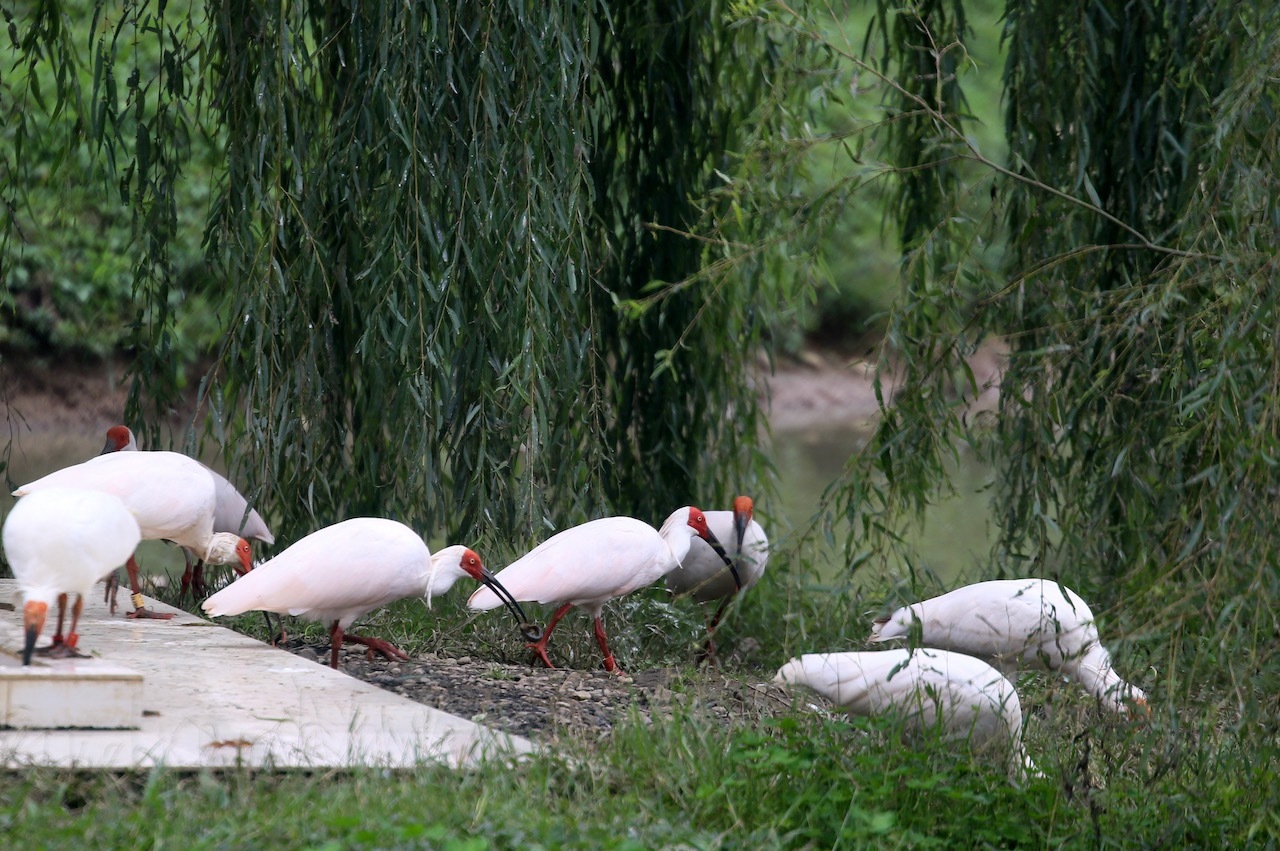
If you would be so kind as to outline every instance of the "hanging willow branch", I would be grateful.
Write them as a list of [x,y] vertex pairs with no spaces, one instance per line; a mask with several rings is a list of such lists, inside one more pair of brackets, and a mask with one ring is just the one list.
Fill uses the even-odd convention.
[[[224,287],[226,327],[216,363],[201,387],[212,412],[209,431],[228,451],[235,477],[275,524],[281,544],[344,516],[393,516],[442,538],[526,543],[573,522],[612,511],[657,521],[680,503],[720,504],[759,485],[763,466],[754,448],[762,424],[749,374],[768,316],[755,295],[770,284],[764,264],[740,264],[703,277],[707,244],[679,234],[701,232],[721,202],[712,198],[749,135],[775,133],[791,116],[770,104],[793,96],[774,76],[777,47],[760,28],[740,25],[714,2],[497,4],[445,2],[265,5],[237,0],[188,5],[94,2],[92,60],[83,60],[60,25],[79,5],[41,4],[35,19],[15,21],[24,57],[45,51],[92,77],[92,95],[76,108],[95,152],[134,217],[135,374],[128,416],[154,426],[180,391],[171,337],[181,292],[170,253],[178,236],[176,194],[195,136],[212,141],[219,154],[203,249]],[[655,282],[696,281],[642,312],[622,311]],[[77,104],[74,73],[58,95],[58,109]],[[764,222],[738,229],[740,237],[766,234]]]
[[[963,439],[998,465],[996,571],[1057,573],[1086,582],[1115,577],[1146,588],[1154,576],[1220,577],[1224,594],[1258,583],[1257,565],[1274,563],[1277,549],[1269,514],[1276,415],[1274,254],[1260,246],[1275,238],[1276,125],[1273,78],[1280,47],[1275,10],[1191,3],[1070,6],[1010,0],[1005,13],[1008,167],[991,161],[964,139],[950,100],[931,99],[921,87],[920,57],[965,34],[949,24],[964,19],[958,4],[917,3],[900,10],[880,9],[879,32],[920,34],[920,39],[884,39],[886,86],[905,100],[882,154],[902,173],[896,223],[906,235],[904,293],[890,320],[886,350],[893,355],[893,405],[864,455],[852,462],[843,506],[874,547],[894,534],[882,521],[903,506],[917,507],[947,481],[947,462]],[[977,342],[998,335],[1011,346],[995,428],[974,429],[963,406],[978,390],[963,361]],[[951,182],[955,162],[981,165],[979,173]],[[990,196],[990,210],[975,216],[976,200]],[[954,160],[931,153],[941,146],[955,153]],[[987,248],[1006,243],[1003,256]]]

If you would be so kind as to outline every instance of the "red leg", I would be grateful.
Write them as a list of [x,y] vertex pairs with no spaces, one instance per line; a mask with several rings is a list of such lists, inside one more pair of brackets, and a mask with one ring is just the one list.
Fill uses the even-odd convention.
[[174,615],[154,613],[143,606],[139,579],[139,568],[135,558],[132,554],[126,563],[126,569],[129,576],[131,591],[133,592],[132,601],[135,607],[133,611],[125,616],[132,619],[170,619]]
[[344,637],[344,630],[340,627],[339,622],[335,620],[332,624],[330,629],[331,639],[331,658],[330,665],[335,671],[338,667],[338,661],[339,653]]
[[192,587],[194,593],[198,599],[203,599],[209,595],[209,589],[203,577],[203,572],[205,564],[203,560],[197,560],[194,569],[192,580]]
[[[58,607],[58,615],[56,629],[52,639],[52,645],[57,646],[64,643],[64,637],[62,632],[68,599],[68,595],[64,593],[59,595],[57,599]],[[74,625],[71,630],[74,634]]]
[[399,658],[406,661],[409,656],[383,640],[348,634],[341,628],[338,621],[334,621],[330,629],[331,639],[331,655],[330,666],[336,670],[338,666],[338,661],[341,645],[346,641],[363,644],[369,648],[370,660],[374,651],[382,653],[390,658]]
[[371,662],[376,651],[386,657],[407,661],[410,657],[402,651],[384,640],[345,633],[343,641],[365,645],[368,649],[366,658]]
[[193,564],[191,552],[184,547],[182,549],[184,560],[184,572],[181,579],[179,598],[180,601],[185,601],[188,591],[192,585],[193,571]]
[[695,661],[699,665],[704,662],[709,662],[714,666],[718,667],[715,655],[716,651],[716,645],[714,641],[714,633],[723,615],[734,595],[730,594],[724,598],[709,622],[707,628],[707,637],[703,651],[698,654]]
[[[83,610],[83,599],[82,595],[78,595],[73,607],[70,630],[64,641],[60,637],[52,646],[46,649],[45,653],[52,658],[82,658],[82,654],[77,652],[78,636],[77,630],[79,618]],[[65,607],[67,595],[63,594],[60,598],[60,621]]]
[[613,656],[607,646],[607,642],[601,617],[597,615],[594,621],[594,630],[596,639],[604,655],[604,666],[607,671],[621,675],[624,673],[617,666]]
[[533,649],[549,670],[554,668],[549,659],[546,652],[548,640],[555,627],[572,606],[569,602],[561,606],[554,614],[547,628],[537,642],[526,643],[527,648]]
[[79,618],[82,615],[84,603],[82,595],[78,595],[73,608],[70,629],[66,642],[69,648],[73,650],[76,648],[78,641],[78,635],[77,631]]

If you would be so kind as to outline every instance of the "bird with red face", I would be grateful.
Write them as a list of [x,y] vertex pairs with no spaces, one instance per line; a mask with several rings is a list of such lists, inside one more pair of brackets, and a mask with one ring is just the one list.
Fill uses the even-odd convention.
[[[688,555],[694,538],[703,538],[726,564],[732,564],[700,509],[688,505],[673,512],[659,530],[636,518],[619,516],[597,519],[559,532],[498,573],[495,578],[518,600],[558,605],[544,633],[528,645],[548,668],[554,667],[547,655],[547,642],[556,625],[573,606],[582,606],[593,619],[595,638],[604,657],[605,670],[622,673],[608,647],[602,620],[603,604],[648,585],[679,566]],[[502,603],[492,590],[481,588],[467,602],[472,610],[488,610]]]
[[706,511],[705,515],[710,529],[718,539],[733,542],[725,547],[732,563],[728,566],[711,547],[699,540],[692,541],[689,553],[681,564],[681,569],[668,572],[664,578],[667,588],[677,597],[690,597],[701,604],[719,600],[719,605],[708,622],[706,643],[699,659],[715,660],[714,634],[729,604],[756,584],[763,574],[769,555],[769,541],[763,529],[753,516],[753,500],[747,496],[737,496],[734,501],[732,511]]
[[[83,598],[93,584],[124,564],[141,541],[141,531],[133,515],[116,496],[98,491],[51,487],[21,498],[9,514],[0,533],[6,557],[22,595],[24,627],[23,665],[29,665],[39,636],[43,630],[49,606],[56,602],[59,611],[52,646],[43,651],[54,656],[77,656],[77,628],[83,609]],[[69,632],[64,636],[63,627],[69,595],[75,595]]]
[[468,576],[486,585],[505,603],[522,624],[526,621],[523,611],[470,548],[452,545],[432,554],[420,536],[406,525],[389,519],[365,517],[346,520],[314,532],[208,598],[201,607],[211,617],[228,616],[256,610],[300,617],[330,625],[330,666],[337,669],[340,649],[344,641],[366,645],[370,659],[375,651],[389,658],[408,659],[404,652],[382,639],[351,634],[347,631],[359,616],[404,597],[423,596],[428,600],[449,590],[458,579]]
[[[209,564],[232,564],[240,574],[252,570],[252,557],[249,544],[235,533],[216,533],[213,528],[216,505],[216,485],[208,470],[198,462],[178,453],[156,451],[152,452],[119,452],[98,456],[82,463],[61,469],[15,490],[14,496],[24,496],[52,488],[67,488],[98,491],[116,496],[136,519],[143,540],[168,540],[191,550]],[[134,609],[128,617],[166,619],[172,614],[158,614],[144,607],[139,582],[139,569],[135,557],[131,554],[126,563],[133,594]]]
[[[234,533],[250,541],[257,540],[268,546],[274,545],[274,537],[261,515],[254,509],[250,508],[246,499],[228,480],[215,470],[203,465],[215,481],[215,492],[214,532]],[[203,576],[204,561],[195,556],[189,548],[183,548],[184,558],[186,563],[180,586],[179,597],[184,599],[189,588],[198,597],[205,597],[209,591]],[[123,451],[139,451],[139,447],[132,431],[124,425],[118,425],[108,429],[101,454]]]

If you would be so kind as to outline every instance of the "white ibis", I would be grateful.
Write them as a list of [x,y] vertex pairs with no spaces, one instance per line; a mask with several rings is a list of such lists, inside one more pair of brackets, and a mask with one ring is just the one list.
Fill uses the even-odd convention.
[[[274,545],[274,537],[260,514],[249,506],[247,501],[225,477],[206,465],[202,465],[214,479],[216,491],[216,503],[213,525],[214,532],[236,533],[248,541],[257,540],[268,546]],[[190,587],[197,596],[205,596],[208,590],[203,578],[204,561],[194,557],[190,549],[184,548],[185,569],[181,581],[180,598],[184,598]],[[139,447],[132,431],[124,425],[118,425],[108,429],[102,454],[120,451],[138,451]]]
[[344,640],[366,645],[370,659],[375,651],[389,658],[409,658],[400,650],[384,640],[350,634],[346,631],[361,615],[399,599],[411,596],[426,596],[429,605],[432,596],[446,592],[458,579],[468,575],[497,593],[523,625],[525,619],[523,611],[470,548],[452,545],[433,555],[418,534],[403,524],[386,518],[354,518],[317,530],[206,599],[202,606],[205,613],[216,618],[258,610],[301,617],[329,624],[331,640],[330,666],[337,669],[339,652]]
[[920,625],[922,646],[947,649],[984,659],[1010,676],[1020,669],[1053,671],[1078,682],[1110,710],[1123,714],[1146,715],[1146,697],[1142,690],[1123,681],[1113,668],[1109,652],[1102,646],[1091,609],[1077,594],[1055,582],[1031,578],[979,582],[897,610],[887,617],[875,620],[870,640],[879,642],[908,637],[915,623]]
[[966,740],[975,751],[991,749],[1007,754],[1010,776],[1021,780],[1027,770],[1036,770],[1022,745],[1022,710],[1014,685],[994,668],[979,659],[943,650],[917,648],[913,651],[901,650],[807,654],[789,661],[775,674],[775,684],[808,687],[851,714],[874,717],[894,715],[901,719],[904,731],[913,735],[936,728],[949,740]]
[[[61,469],[14,491],[14,496],[23,496],[51,488],[74,488],[101,491],[118,497],[136,518],[143,540],[168,540],[192,550],[198,557],[211,564],[234,564],[238,572],[246,573],[252,568],[251,551],[247,542],[233,533],[215,533],[212,528],[215,509],[216,490],[213,478],[200,463],[178,453],[156,451],[152,452],[119,452],[98,456],[83,463]],[[131,554],[126,563],[133,594],[134,611],[128,617],[166,619],[173,615],[152,613],[143,606],[136,559]]]
[[764,530],[753,518],[753,500],[746,496],[739,496],[734,500],[733,511],[706,511],[705,515],[709,529],[721,541],[733,540],[735,545],[725,549],[733,563],[729,567],[712,548],[700,540],[693,540],[688,554],[681,563],[681,569],[668,572],[664,580],[669,590],[676,596],[689,596],[701,603],[717,600],[722,601],[707,624],[708,635],[703,657],[714,659],[714,633],[726,608],[736,595],[750,589],[762,577],[769,554],[769,542]]
[[[58,618],[50,655],[76,656],[78,622],[83,610],[83,597],[93,584],[126,562],[142,538],[137,521],[117,497],[102,492],[63,488],[49,488],[20,499],[7,517],[1,535],[5,554],[23,597],[24,646],[22,663],[29,666],[37,638],[43,629],[49,605],[58,602]],[[69,633],[64,637],[62,631],[69,593],[75,595]]]
[[[560,619],[575,605],[583,607],[593,617],[595,636],[604,657],[604,666],[608,671],[621,673],[607,645],[601,614],[605,602],[643,588],[677,567],[688,554],[693,537],[702,537],[729,564],[724,549],[708,526],[704,513],[696,507],[680,507],[667,518],[660,531],[635,518],[618,516],[599,519],[563,530],[499,572],[496,577],[517,600],[560,604],[542,636],[528,645],[549,669],[553,667],[546,653],[548,639]],[[494,608],[502,602],[491,590],[481,588],[474,592],[468,602],[470,609],[485,610]]]

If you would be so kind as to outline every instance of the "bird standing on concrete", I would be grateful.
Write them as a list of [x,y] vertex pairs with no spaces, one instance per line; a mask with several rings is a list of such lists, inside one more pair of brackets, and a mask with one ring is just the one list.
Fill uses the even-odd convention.
[[[268,546],[274,545],[274,537],[261,515],[255,510],[250,508],[246,499],[226,478],[216,471],[202,464],[214,480],[216,502],[213,525],[214,532],[234,533],[249,541],[256,540]],[[181,582],[179,597],[183,599],[190,588],[197,597],[207,596],[208,588],[203,578],[204,563],[189,548],[183,547],[185,567]],[[133,432],[126,426],[118,425],[108,429],[102,454],[120,451],[140,451]]]
[[432,596],[446,592],[459,579],[467,575],[491,588],[524,626],[524,612],[473,551],[463,546],[450,546],[433,555],[418,534],[400,522],[380,518],[354,518],[317,530],[208,598],[201,608],[213,618],[257,610],[297,616],[331,625],[331,667],[337,668],[340,648],[345,641],[358,643],[389,658],[408,659],[401,650],[381,639],[349,634],[347,630],[361,615],[406,596],[425,596],[429,604]]
[[[58,656],[75,656],[78,639],[77,628],[83,609],[83,597],[93,585],[127,561],[142,538],[135,517],[116,496],[96,491],[51,487],[21,498],[7,517],[1,534],[4,550],[23,598],[24,645],[23,664],[29,666],[38,636],[42,633],[49,605],[58,602],[57,626],[49,653]],[[69,633],[64,637],[62,632],[69,594],[75,594]]]
[[[247,573],[253,568],[249,543],[233,533],[214,533],[213,527],[216,499],[215,482],[207,469],[198,462],[178,453],[155,451],[151,452],[119,452],[98,456],[83,463],[61,469],[15,490],[14,496],[24,496],[51,488],[68,488],[93,490],[111,494],[120,499],[136,519],[143,540],[168,540],[191,550],[209,564],[233,564],[238,572]],[[135,609],[127,617],[165,619],[173,615],[154,613],[144,607],[135,555],[130,555],[126,561]]]
[[731,570],[714,550],[702,540],[692,540],[689,552],[681,563],[681,569],[668,572],[663,579],[669,590],[676,596],[689,596],[701,603],[717,600],[721,601],[708,623],[706,644],[701,658],[714,659],[715,650],[714,633],[726,609],[731,601],[754,586],[762,576],[769,556],[769,541],[762,527],[753,519],[753,500],[746,496],[737,496],[732,511],[706,511],[705,515],[709,529],[720,541],[730,540],[735,543],[726,551],[737,571]]
[[[545,653],[552,630],[573,605],[582,606],[593,617],[596,640],[604,656],[605,670],[621,673],[608,647],[601,616],[604,603],[648,585],[678,566],[688,554],[693,537],[702,537],[726,563],[732,564],[718,540],[708,526],[704,513],[696,507],[680,507],[667,518],[660,531],[635,518],[617,516],[599,519],[563,530],[499,572],[496,577],[517,600],[560,604],[542,636],[528,645],[549,668],[554,667]],[[467,603],[474,610],[494,609],[502,601],[489,589],[478,589]]]
[[1102,646],[1091,609],[1077,594],[1057,583],[1034,578],[980,582],[901,608],[874,622],[870,639],[876,643],[910,636],[914,624],[919,624],[921,646],[952,650],[983,659],[1010,676],[1019,670],[1053,671],[1079,683],[1109,709],[1120,714],[1146,715],[1146,696],[1142,690],[1125,682],[1114,670],[1108,651]]
[[852,714],[871,717],[893,715],[901,719],[904,731],[914,735],[936,729],[948,740],[965,740],[976,752],[992,749],[1005,754],[1010,777],[1020,781],[1028,771],[1036,771],[1022,744],[1022,711],[1015,688],[1000,672],[980,660],[950,651],[920,648],[913,651],[903,650],[809,654],[791,660],[778,671],[773,681],[781,686],[806,686]]

